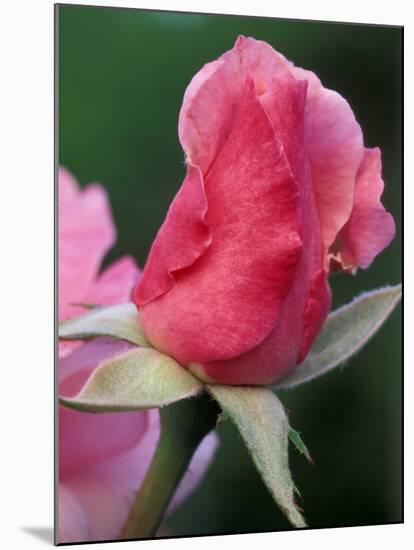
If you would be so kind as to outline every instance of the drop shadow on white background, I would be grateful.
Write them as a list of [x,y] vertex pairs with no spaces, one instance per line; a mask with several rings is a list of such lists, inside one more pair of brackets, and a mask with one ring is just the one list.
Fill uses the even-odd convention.
[[53,545],[54,541],[54,532],[53,527],[44,527],[35,526],[31,527],[21,527],[21,530],[31,536],[39,540],[48,544],[48,546]]

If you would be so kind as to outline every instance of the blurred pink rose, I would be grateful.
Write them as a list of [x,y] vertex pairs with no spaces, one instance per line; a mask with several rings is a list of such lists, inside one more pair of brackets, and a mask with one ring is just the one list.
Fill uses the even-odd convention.
[[393,218],[380,203],[382,189],[380,150],[364,148],[362,131],[348,103],[337,93],[324,87],[314,73],[296,67],[266,43],[240,36],[233,49],[205,66],[194,76],[185,93],[179,119],[179,137],[187,158],[187,175],[173,202],[152,246],[145,268],[133,294],[146,336],[155,347],[173,357],[205,380],[228,384],[267,384],[275,382],[306,357],[329,312],[331,297],[327,279],[332,263],[347,271],[368,267],[376,255],[390,243],[395,231]]
[[[157,410],[130,413],[100,414],[81,413],[59,406],[59,475],[58,538],[59,543],[115,539],[119,536],[136,493],[145,475],[159,436],[159,416]],[[133,287],[140,273],[131,257],[123,257],[99,274],[99,269],[103,258],[116,239],[106,192],[99,184],[91,184],[81,191],[71,174],[63,168],[59,169],[59,320],[83,313],[83,308],[72,304],[86,303],[107,304],[128,301]],[[79,391],[88,377],[101,361],[130,348],[129,344],[105,338],[97,338],[88,342],[59,342],[59,390],[62,395],[73,396]],[[210,434],[204,440],[195,454],[189,469],[174,497],[172,506],[177,505],[196,487],[211,460],[217,445],[216,434]]]

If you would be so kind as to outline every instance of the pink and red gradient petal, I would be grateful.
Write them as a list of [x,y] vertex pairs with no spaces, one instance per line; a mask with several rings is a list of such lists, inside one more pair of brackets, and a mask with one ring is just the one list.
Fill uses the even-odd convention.
[[[184,364],[228,358],[241,354],[265,339],[277,322],[281,304],[288,291],[302,251],[302,244],[299,234],[298,189],[282,147],[262,106],[255,96],[253,81],[247,81],[245,93],[230,134],[205,179],[205,190],[208,207],[205,219],[211,234],[211,243],[200,257],[188,268],[174,274],[175,283],[165,294],[147,303],[141,303],[141,288],[159,284],[150,265],[158,259],[158,249],[151,252],[142,280],[134,296],[142,314],[141,320],[147,336],[157,348],[171,354]],[[168,217],[156,239],[172,242],[177,229]],[[190,236],[176,241],[178,246],[164,249],[162,259],[173,259],[178,247],[192,247]]]
[[381,153],[379,148],[365,150],[364,157],[357,174],[354,204],[350,218],[338,235],[339,251],[335,258],[342,263],[344,269],[353,271],[358,267],[367,268],[381,251],[389,245],[395,235],[395,225],[392,215],[386,211],[380,201],[385,186],[381,176]]

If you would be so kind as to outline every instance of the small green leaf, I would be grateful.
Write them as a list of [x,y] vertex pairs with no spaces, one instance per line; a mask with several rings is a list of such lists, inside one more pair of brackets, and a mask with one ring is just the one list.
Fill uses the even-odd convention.
[[401,285],[383,288],[362,294],[351,302],[330,314],[321,332],[304,362],[299,365],[272,387],[276,390],[290,388],[311,380],[328,372],[347,360],[361,349],[374,334],[378,331],[401,299]]
[[314,464],[314,462],[307,448],[300,435],[300,433],[292,428],[290,428],[289,431],[289,437],[291,441],[298,451],[305,456],[308,461],[312,464]]
[[274,499],[294,527],[306,527],[305,522],[296,505],[294,499],[295,487],[290,474],[288,462],[288,440],[289,424],[281,402],[271,390],[261,387],[244,387],[213,385],[209,385],[206,390],[218,401],[224,412],[228,414],[237,427],[263,480]]
[[138,312],[134,304],[130,303],[117,304],[117,305],[98,307],[91,309],[83,315],[63,321],[59,322],[59,337],[65,339],[80,339],[101,336],[109,336],[118,339],[124,340],[137,345],[145,347],[151,347],[142,331],[139,320]]
[[140,410],[164,406],[198,394],[203,390],[203,384],[188,371],[169,357],[153,349],[145,348],[136,348],[114,358],[104,361],[93,373],[77,396],[72,398],[59,397],[61,404],[77,410],[89,412],[111,412]]

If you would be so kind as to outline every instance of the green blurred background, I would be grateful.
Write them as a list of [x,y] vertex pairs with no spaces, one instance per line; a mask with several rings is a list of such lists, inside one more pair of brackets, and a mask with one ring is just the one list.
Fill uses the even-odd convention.
[[[402,151],[402,32],[399,28],[226,16],[201,15],[60,5],[58,12],[59,80],[59,162],[69,168],[82,184],[98,180],[108,190],[118,231],[118,243],[105,260],[109,262],[125,253],[134,255],[142,268],[152,241],[184,176],[184,156],[177,139],[177,121],[183,93],[193,75],[201,66],[231,48],[239,33],[265,40],[298,65],[315,71],[326,86],[338,91],[349,101],[364,131],[366,146],[380,146],[383,153],[383,171],[386,187],[382,200],[397,220],[397,235],[391,246],[366,270],[355,277],[339,274],[331,278],[335,306],[344,303],[363,290],[401,281]],[[400,306],[382,329],[350,365],[304,387],[281,395],[293,426],[300,431],[314,459],[315,466],[310,465],[292,448],[291,466],[310,527],[344,526],[402,521],[402,389],[401,310]],[[228,422],[220,426],[221,445],[217,457],[196,493],[166,521],[164,528],[176,535],[247,532],[289,529],[289,524],[275,507],[252,464],[238,434]]]

